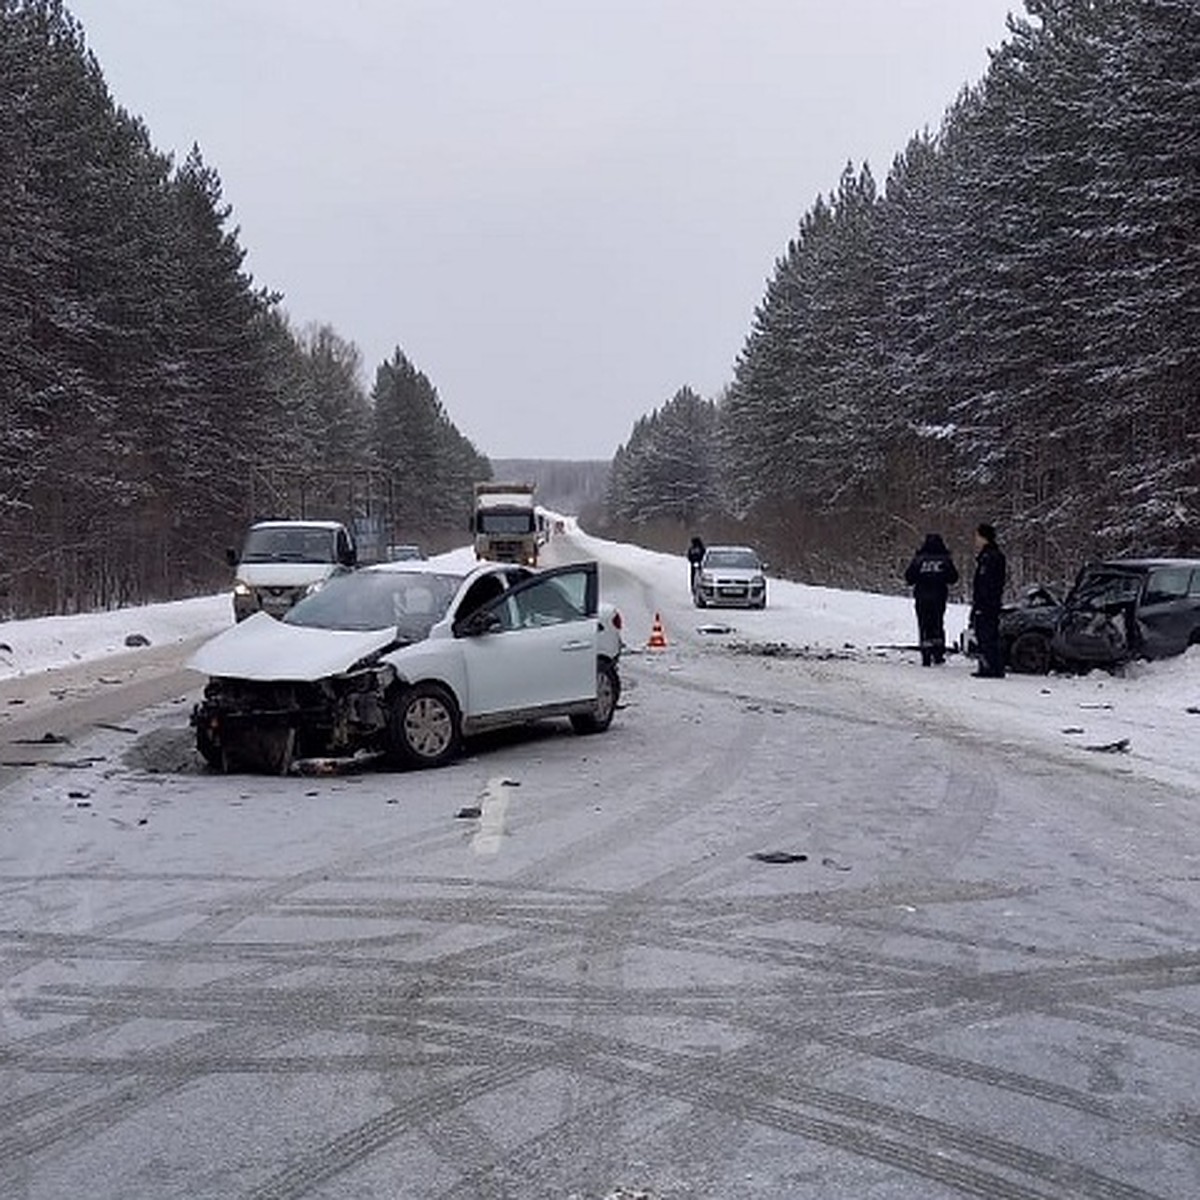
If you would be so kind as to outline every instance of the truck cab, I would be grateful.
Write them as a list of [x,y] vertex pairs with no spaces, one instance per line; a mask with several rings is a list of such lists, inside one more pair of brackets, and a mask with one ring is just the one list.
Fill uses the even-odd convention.
[[535,484],[525,483],[508,483],[488,481],[475,484],[475,503],[470,526],[474,537],[474,547],[477,559],[536,566],[541,538],[538,515],[534,503]]
[[248,531],[240,552],[227,550],[227,559],[235,570],[233,600],[235,621],[241,621],[259,610],[280,618],[300,599],[321,587],[329,578],[352,570],[357,564],[357,548],[349,528],[341,522],[328,520],[268,520],[254,523]]

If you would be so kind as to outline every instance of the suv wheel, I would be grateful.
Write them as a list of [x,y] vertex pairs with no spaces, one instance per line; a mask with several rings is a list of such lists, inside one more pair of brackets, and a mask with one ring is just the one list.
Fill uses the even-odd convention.
[[1013,642],[1009,651],[1009,660],[1013,671],[1031,674],[1047,674],[1050,668],[1051,656],[1049,642],[1045,637],[1037,633],[1028,631],[1019,635]]
[[390,719],[390,746],[393,757],[401,764],[418,767],[435,767],[444,765],[454,758],[459,748],[461,724],[457,706],[446,689],[431,683],[420,683],[401,693],[393,707]]

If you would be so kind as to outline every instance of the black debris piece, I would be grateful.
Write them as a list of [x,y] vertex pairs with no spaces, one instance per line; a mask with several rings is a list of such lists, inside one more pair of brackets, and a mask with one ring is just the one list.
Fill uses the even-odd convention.
[[136,633],[125,636],[124,643],[127,647],[133,648],[135,647],[148,646],[151,644],[149,638],[140,633]]
[[482,814],[482,810],[481,806],[475,805],[462,807],[456,814],[456,818],[465,819],[479,818]]
[[1102,753],[1127,753],[1130,749],[1130,739],[1123,738],[1116,741],[1100,744],[1085,745],[1083,749],[1090,751]]
[[781,851],[765,851],[752,853],[750,857],[759,861],[772,864],[787,864],[807,861],[808,857],[806,854]]

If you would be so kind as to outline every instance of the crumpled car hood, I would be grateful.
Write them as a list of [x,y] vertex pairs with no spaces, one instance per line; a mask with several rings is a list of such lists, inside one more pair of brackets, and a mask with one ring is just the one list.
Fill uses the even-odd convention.
[[395,628],[366,631],[327,630],[286,624],[264,613],[257,613],[223,632],[202,646],[186,664],[189,668],[211,676],[262,681],[309,682],[343,673],[361,659],[393,642],[396,636]]

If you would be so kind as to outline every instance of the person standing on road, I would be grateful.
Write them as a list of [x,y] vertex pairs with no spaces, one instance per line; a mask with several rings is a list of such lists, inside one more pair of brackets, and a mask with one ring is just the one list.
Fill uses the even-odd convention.
[[975,536],[976,560],[972,591],[971,622],[974,628],[979,652],[979,664],[974,676],[982,678],[1003,678],[1005,673],[999,626],[1003,595],[1006,579],[1006,560],[996,541],[996,529],[990,524],[985,522],[978,525]]
[[929,533],[908,566],[904,578],[913,591],[919,634],[922,665],[927,667],[945,662],[945,641],[944,620],[949,588],[959,580],[959,574],[941,534]]
[[687,556],[689,563],[689,589],[694,595],[701,562],[704,556],[706,547],[702,539],[697,535],[693,535],[687,551]]

